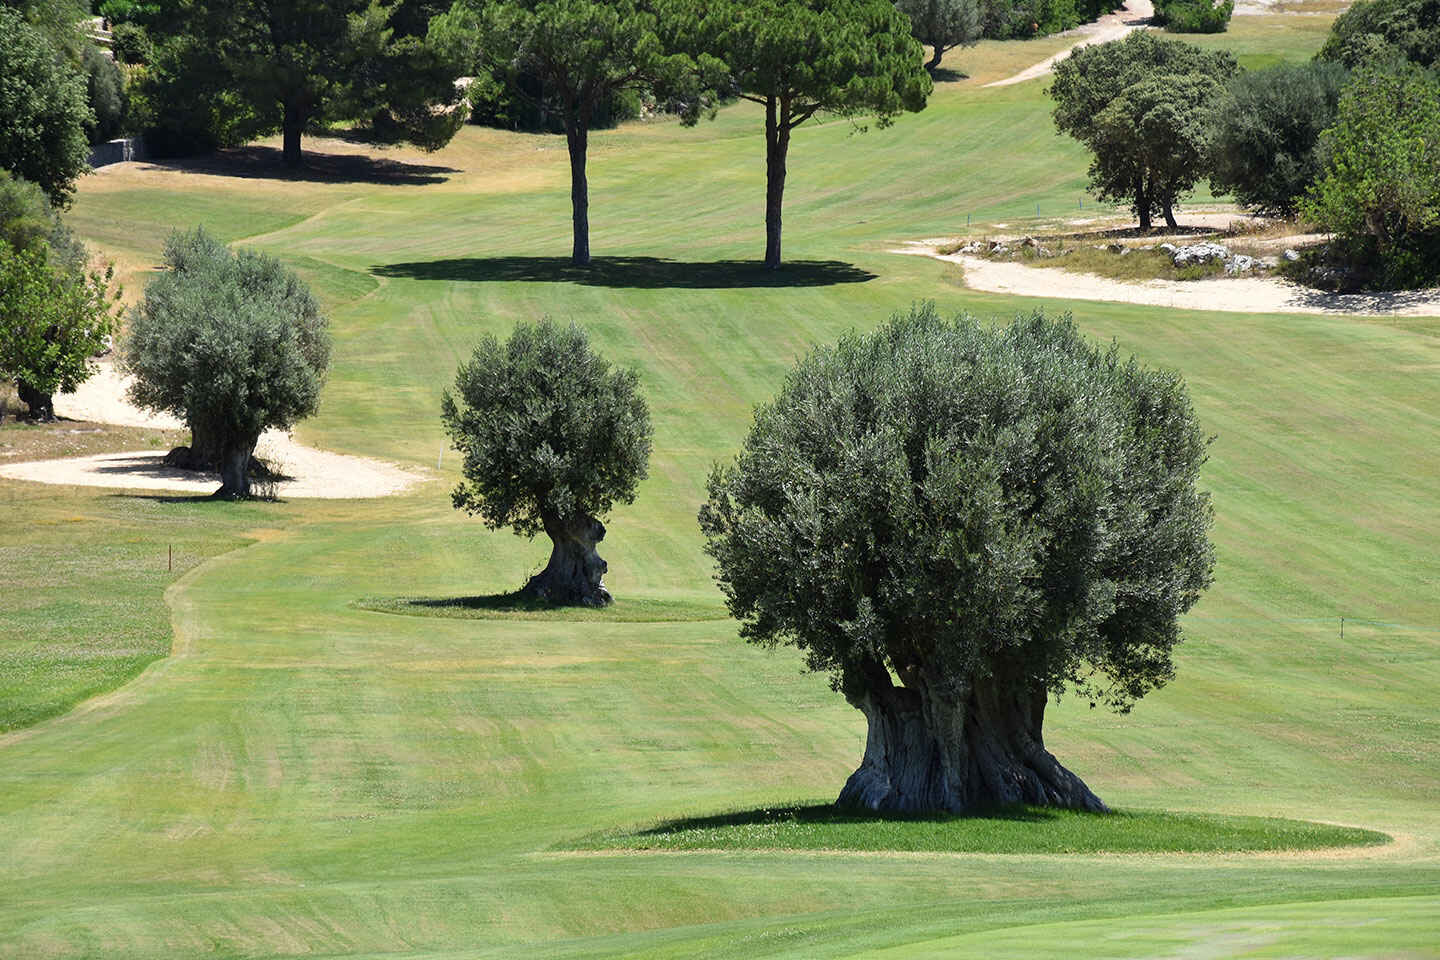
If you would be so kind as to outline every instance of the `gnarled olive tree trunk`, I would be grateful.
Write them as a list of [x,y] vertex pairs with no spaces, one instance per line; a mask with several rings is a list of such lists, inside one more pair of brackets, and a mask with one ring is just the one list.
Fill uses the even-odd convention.
[[41,422],[51,422],[56,419],[53,402],[53,394],[43,392],[24,380],[15,380],[16,386],[19,399],[27,405],[29,417],[33,420]]
[[218,498],[233,499],[246,499],[251,496],[250,475],[250,466],[254,450],[258,441],[257,437],[231,439],[221,446],[219,463],[222,485],[214,496]]
[[1044,748],[1041,729],[1047,697],[1044,687],[1006,686],[993,677],[946,689],[928,682],[916,673],[905,686],[894,686],[882,666],[883,680],[872,669],[862,692],[846,694],[851,703],[864,713],[869,724],[864,759],[837,798],[837,805],[900,813],[977,811],[1019,804],[1051,806],[1105,813],[1105,804]]
[[570,517],[548,516],[544,518],[544,529],[553,542],[552,554],[545,569],[530,579],[523,591],[557,605],[606,606],[613,600],[603,583],[603,576],[609,567],[596,551],[596,545],[605,537],[605,528],[599,520],[586,514],[577,514]]

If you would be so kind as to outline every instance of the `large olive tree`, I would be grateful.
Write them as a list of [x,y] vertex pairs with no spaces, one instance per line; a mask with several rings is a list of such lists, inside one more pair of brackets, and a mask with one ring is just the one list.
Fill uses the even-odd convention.
[[612,600],[601,579],[609,567],[595,549],[606,533],[600,519],[616,502],[631,503],[647,470],[652,431],[648,410],[633,369],[615,369],[592,349],[583,328],[542,321],[518,325],[507,343],[487,335],[457,372],[454,395],[446,391],[441,414],[452,443],[463,455],[463,481],[453,492],[454,507],[479,515],[489,528],[513,527],[515,534],[532,538],[543,530],[554,543],[547,567],[529,580],[524,592],[554,604],[604,606]]
[[143,301],[131,312],[124,360],[135,380],[129,395],[138,405],[182,417],[192,430],[192,448],[218,461],[222,484],[216,496],[239,499],[250,496],[250,464],[261,432],[272,428],[287,429],[316,411],[332,348],[327,321],[304,283],[276,260],[251,250],[232,251],[198,227],[192,232],[172,235],[165,246],[165,270],[147,284]]
[[1210,505],[1195,484],[1207,445],[1178,374],[1148,369],[1085,341],[1070,320],[1033,315],[998,329],[965,317],[944,321],[929,305],[896,317],[871,335],[850,336],[801,360],[774,401],[762,407],[735,463],[715,469],[699,519],[729,605],[751,643],[795,645],[869,721],[865,757],[840,794],[838,803],[886,811],[965,811],[1019,802],[1103,811],[1102,801],[1045,749],[1041,725],[1048,700],[1066,690],[1123,711],[1172,676],[1179,619],[1211,581]]

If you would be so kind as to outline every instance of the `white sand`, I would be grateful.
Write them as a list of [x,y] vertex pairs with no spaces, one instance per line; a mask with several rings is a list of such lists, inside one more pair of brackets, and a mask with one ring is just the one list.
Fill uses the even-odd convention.
[[[289,478],[275,485],[280,498],[358,499],[394,495],[427,478],[382,461],[328,452],[304,446],[285,433],[270,430],[261,437],[256,453]],[[164,466],[164,452],[154,450],[96,455],[56,460],[22,462],[0,466],[0,477],[56,484],[156,490],[193,494],[211,494],[218,488],[219,477]],[[158,415],[136,408],[124,398],[129,381],[108,362],[101,362],[96,373],[73,394],[55,397],[56,414],[74,420],[163,429],[180,429],[183,425],[168,415]]]
[[892,252],[925,255],[963,266],[965,286],[981,291],[1031,297],[1116,302],[1183,309],[1254,313],[1294,313],[1372,316],[1440,316],[1440,288],[1423,291],[1365,294],[1330,294],[1301,286],[1280,278],[1241,277],[1186,281],[1156,280],[1129,282],[1050,267],[1033,267],[1020,263],[988,260],[963,254],[941,255],[933,245],[920,243]]
[[1154,15],[1154,8],[1151,0],[1127,0],[1126,4],[1118,10],[1060,35],[1076,37],[1076,41],[1072,46],[1011,77],[984,85],[989,88],[1021,83],[1050,73],[1057,62],[1067,57],[1079,47],[1119,39],[1134,30],[1143,28]]

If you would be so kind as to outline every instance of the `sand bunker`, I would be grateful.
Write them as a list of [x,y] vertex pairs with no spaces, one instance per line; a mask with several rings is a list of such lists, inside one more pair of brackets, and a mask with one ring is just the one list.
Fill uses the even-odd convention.
[[[256,453],[286,478],[275,485],[276,496],[287,498],[359,499],[394,495],[427,478],[378,460],[323,451],[299,444],[287,434],[271,430],[261,437]],[[163,465],[164,451],[149,450],[0,465],[0,477],[45,483],[163,491],[206,496],[219,488],[218,475],[176,469]],[[72,395],[56,396],[56,414],[70,419],[127,426],[177,429],[183,426],[171,416],[150,414],[131,405],[124,397],[129,381],[108,362],[101,363],[97,372]]]
[[961,254],[941,255],[932,243],[920,242],[892,252],[925,255],[963,266],[965,285],[979,291],[1031,297],[1118,302],[1183,309],[1254,313],[1295,313],[1370,316],[1440,316],[1440,289],[1370,294],[1332,294],[1299,285],[1280,278],[1237,277],[1189,281],[1154,280],[1130,282],[1050,267],[1033,267],[1014,262],[993,261]]

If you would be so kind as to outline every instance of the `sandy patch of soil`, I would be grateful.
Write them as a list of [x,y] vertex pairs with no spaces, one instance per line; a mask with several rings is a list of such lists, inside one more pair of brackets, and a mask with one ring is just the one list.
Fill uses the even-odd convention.
[[1091,23],[1083,25],[1060,35],[1076,37],[1076,41],[1072,46],[1011,77],[984,85],[996,87],[1021,83],[1050,73],[1057,62],[1069,56],[1076,48],[1090,44],[1102,43],[1121,38],[1132,31],[1147,26],[1154,14],[1154,8],[1151,0],[1127,0],[1126,4],[1117,11],[1103,16]]
[[[261,437],[256,453],[286,478],[276,483],[276,495],[282,498],[354,499],[380,497],[399,493],[427,478],[382,461],[322,451],[298,443],[288,434],[270,430]],[[154,490],[206,496],[218,489],[219,476],[166,467],[163,462],[164,451],[147,450],[0,465],[0,477],[56,484]],[[56,396],[56,414],[72,419],[129,426],[179,430],[183,425],[168,415],[156,415],[132,406],[124,397],[129,381],[108,362],[101,362],[98,371],[73,394]]]
[[1373,316],[1440,316],[1440,290],[1363,294],[1333,294],[1307,288],[1279,278],[1231,277],[1192,281],[1156,280],[1129,282],[1050,267],[1032,267],[1021,263],[994,261],[961,254],[943,255],[932,244],[916,243],[892,252],[928,256],[963,266],[965,285],[976,290],[1020,296],[1129,303],[1182,309],[1256,313],[1295,313]]

